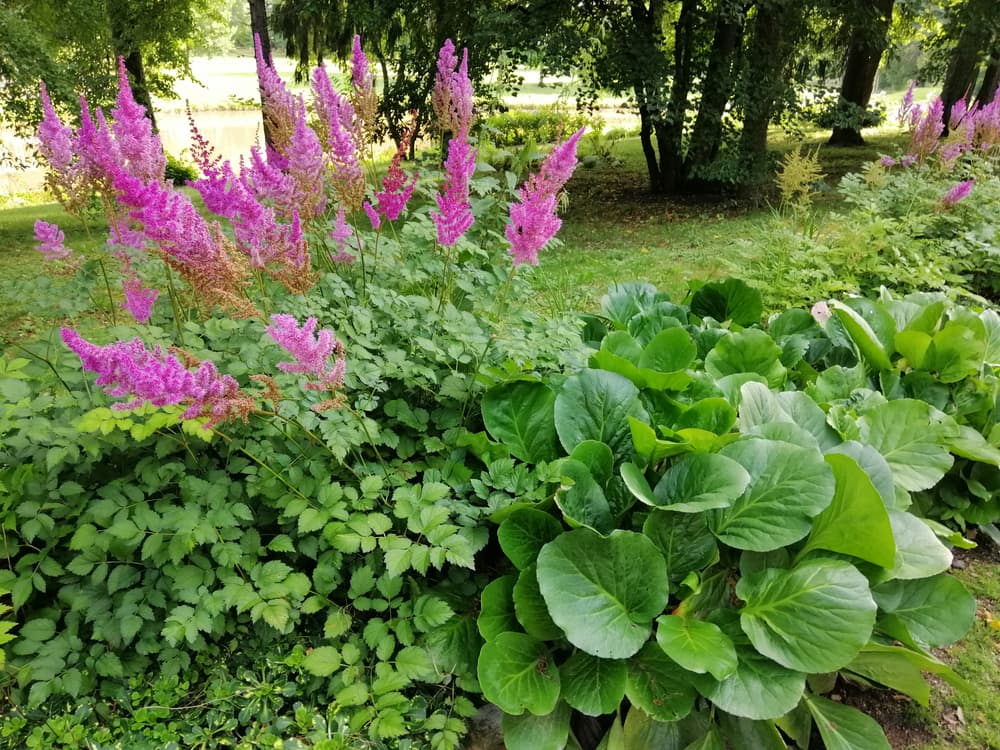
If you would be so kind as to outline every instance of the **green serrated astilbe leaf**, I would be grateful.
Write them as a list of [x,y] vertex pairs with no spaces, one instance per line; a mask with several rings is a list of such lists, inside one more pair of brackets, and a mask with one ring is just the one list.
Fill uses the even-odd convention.
[[896,555],[896,546],[888,513],[880,496],[868,476],[854,460],[847,455],[829,454],[824,458],[833,470],[836,486],[833,501],[825,510],[813,519],[813,529],[799,554],[800,558],[812,550],[821,549],[852,556],[886,568],[893,568]]
[[740,613],[741,627],[758,651],[788,668],[810,673],[832,672],[849,663],[869,640],[874,626],[877,608],[866,579],[855,567],[844,561],[818,558],[799,565],[791,570],[771,569],[743,577],[736,586],[736,594],[747,603]]
[[537,576],[536,566],[531,566],[521,572],[513,589],[513,600],[517,620],[526,633],[541,640],[548,641],[556,640],[563,637],[563,632],[551,619],[544,599],[541,594]]
[[787,546],[805,537],[811,529],[811,518],[823,511],[831,502],[835,488],[833,473],[818,451],[784,442],[755,438],[743,438],[724,448],[720,453],[742,465],[750,475],[751,481],[747,490],[727,509],[712,511],[710,522],[711,529],[721,541],[736,548],[764,552]]
[[560,442],[568,454],[583,440],[596,440],[607,444],[619,460],[628,456],[633,448],[628,421],[629,416],[648,422],[648,416],[639,398],[639,391],[630,381],[620,375],[603,371],[586,369],[567,379],[557,397],[555,404],[555,423]]
[[862,442],[869,444],[881,453],[890,466],[896,483],[904,489],[911,492],[929,489],[938,483],[952,466],[953,459],[943,441],[940,427],[932,419],[930,406],[926,403],[911,399],[900,399],[881,404],[866,414],[858,420]]
[[783,384],[788,373],[780,361],[782,350],[766,332],[756,329],[747,329],[721,338],[705,358],[705,370],[717,380],[726,376],[745,373],[754,373],[763,377],[770,387],[777,388]]
[[643,525],[643,533],[651,539],[665,559],[670,581],[673,585],[679,583],[690,573],[701,570],[716,561],[719,555],[716,539],[709,529],[705,514],[678,514],[654,509],[649,515]]
[[482,410],[484,423],[490,434],[505,445],[516,458],[532,463],[555,460],[558,456],[558,441],[554,422],[555,392],[541,382],[515,381],[491,388],[483,397]]
[[924,521],[908,512],[891,509],[888,514],[895,542],[896,552],[894,562],[889,572],[889,578],[910,580],[930,577],[946,571],[950,569],[953,557],[951,552]]
[[502,721],[504,747],[508,750],[564,750],[569,734],[572,709],[561,700],[552,712],[541,716],[525,713],[518,715],[504,714]]
[[537,716],[547,715],[555,709],[560,693],[560,674],[549,652],[543,643],[527,635],[519,633],[503,633],[484,645],[479,655],[478,668],[478,677],[484,696],[508,714],[519,715],[526,711]]
[[543,547],[538,559],[538,582],[553,621],[563,630],[571,643],[589,654],[605,658],[626,658],[638,652],[650,635],[652,621],[665,607],[669,592],[668,577],[664,559],[650,540],[641,534],[616,529],[606,538],[584,527],[564,534]]
[[687,456],[675,462],[659,481],[654,489],[656,505],[672,512],[697,513],[706,510],[729,507],[744,493],[751,481],[751,476],[742,465],[735,460],[719,454],[706,453]]
[[683,671],[654,643],[648,642],[641,650],[627,661],[626,694],[630,702],[656,720],[671,722],[676,721],[688,715],[693,708],[696,695],[695,689],[686,681]]
[[327,676],[331,675],[338,670],[342,662],[340,652],[335,648],[331,646],[321,646],[308,651],[303,661],[302,665],[304,669],[312,674],[319,676]]
[[568,479],[571,484],[565,483],[556,494],[556,503],[564,515],[574,523],[591,528],[600,533],[608,533],[616,527],[610,505],[602,488],[593,477],[586,465],[573,459],[566,459],[560,463],[560,473],[564,479]]
[[806,695],[805,701],[814,719],[827,750],[890,750],[890,746],[881,727],[873,718],[854,708],[815,695]]
[[976,604],[975,599],[960,581],[947,574],[941,574],[933,577],[915,580],[896,580],[881,584],[872,590],[881,612],[878,625],[881,630],[905,643],[915,643],[925,647],[940,647],[949,645],[964,636],[974,622]]
[[485,640],[490,640],[503,632],[516,631],[520,628],[515,612],[513,596],[514,586],[518,577],[514,575],[507,575],[490,582],[484,589],[481,596],[481,606],[477,621],[478,630]]
[[567,661],[560,666],[563,699],[573,708],[588,716],[598,716],[614,712],[620,705],[625,692],[626,682],[626,661],[620,660],[602,659],[577,650]]
[[506,556],[520,571],[536,563],[538,553],[543,546],[557,537],[562,531],[562,525],[551,514],[533,509],[519,509],[506,518],[500,525],[497,531],[497,538]]
[[699,674],[709,673],[717,680],[722,680],[734,673],[737,667],[737,657],[734,645],[718,626],[712,623],[687,617],[672,615],[665,615],[657,619],[658,626],[656,636],[658,644],[669,657],[683,668]]

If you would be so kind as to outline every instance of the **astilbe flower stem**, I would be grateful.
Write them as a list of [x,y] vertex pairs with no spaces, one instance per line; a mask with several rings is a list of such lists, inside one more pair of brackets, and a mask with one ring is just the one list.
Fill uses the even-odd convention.
[[561,222],[556,213],[558,195],[574,171],[576,164],[576,149],[585,129],[581,128],[565,142],[556,146],[545,159],[539,172],[528,179],[518,192],[519,200],[510,209],[510,220],[504,234],[511,245],[509,249],[515,267],[524,263],[538,265],[538,253],[559,230]]
[[344,344],[328,329],[321,329],[316,334],[317,320],[310,316],[300,328],[294,316],[286,314],[271,315],[271,325],[266,329],[271,338],[293,357],[294,362],[282,362],[277,365],[284,372],[305,374],[315,379],[306,382],[306,389],[321,391],[329,390],[335,391],[343,385],[346,368]]
[[436,226],[438,243],[447,248],[451,248],[472,225],[474,220],[469,199],[469,183],[475,168],[476,151],[471,149],[466,132],[460,132],[449,141],[448,156],[445,163],[446,187],[444,192],[435,196],[438,210],[432,210],[430,214]]
[[173,355],[165,353],[158,347],[148,350],[140,339],[116,342],[106,346],[95,345],[85,340],[74,330],[64,327],[60,333],[66,345],[80,357],[85,370],[98,373],[96,384],[104,387],[107,394],[116,397],[131,397],[130,401],[113,404],[114,409],[133,409],[146,402],[159,407],[176,404],[188,406],[182,415],[185,419],[207,417],[209,427],[234,418],[240,418],[245,422],[249,413],[254,409],[254,399],[242,392],[233,377],[219,374],[212,362],[199,362],[195,371],[190,370]]

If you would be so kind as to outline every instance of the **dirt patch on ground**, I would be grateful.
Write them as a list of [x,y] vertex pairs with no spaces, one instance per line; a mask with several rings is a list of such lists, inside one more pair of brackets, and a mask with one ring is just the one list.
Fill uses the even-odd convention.
[[893,750],[912,750],[934,739],[934,734],[925,716],[921,716],[919,708],[907,697],[889,690],[864,687],[841,680],[830,697],[834,699],[838,696],[842,702],[861,711],[875,719],[882,727]]

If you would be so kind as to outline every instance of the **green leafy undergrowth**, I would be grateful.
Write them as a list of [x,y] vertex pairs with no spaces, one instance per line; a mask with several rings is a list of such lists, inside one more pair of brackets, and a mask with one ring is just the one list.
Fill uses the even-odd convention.
[[[592,349],[588,366],[556,377],[514,377],[486,392],[483,419],[495,446],[491,461],[535,475],[548,492],[491,497],[497,539],[510,565],[484,589],[477,626],[486,642],[478,656],[478,678],[485,697],[503,709],[507,746],[514,749],[572,747],[571,716],[611,716],[604,747],[808,747],[814,728],[828,748],[887,748],[882,731],[870,716],[825,698],[837,675],[894,689],[927,706],[930,696],[927,673],[962,687],[962,679],[932,651],[961,639],[973,622],[976,601],[949,572],[952,544],[969,545],[959,534],[926,517],[925,510],[941,510],[943,486],[968,467],[997,468],[992,404],[995,376],[984,346],[964,353],[965,363],[949,370],[946,340],[983,341],[963,330],[984,331],[991,317],[928,296],[845,301],[827,318],[792,309],[761,326],[762,297],[740,281],[700,285],[683,305],[644,283],[613,286],[584,331]],[[878,331],[913,328],[939,338],[938,360],[903,361],[886,353],[865,321],[877,309],[884,315]],[[979,410],[956,407],[966,386],[990,392]],[[917,383],[945,396],[932,402]]]

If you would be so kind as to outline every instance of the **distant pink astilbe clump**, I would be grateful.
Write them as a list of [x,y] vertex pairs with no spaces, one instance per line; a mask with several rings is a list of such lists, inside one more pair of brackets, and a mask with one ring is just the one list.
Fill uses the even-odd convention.
[[312,81],[315,109],[320,122],[322,143],[332,170],[332,184],[342,204],[351,211],[361,207],[366,189],[365,177],[358,156],[358,145],[360,138],[359,121],[352,105],[345,98],[335,91],[324,67],[320,66],[315,69]]
[[454,45],[451,39],[447,39],[439,52],[435,82],[432,94],[432,106],[435,113],[438,127],[441,131],[453,133],[470,132],[473,118],[473,88],[468,75],[468,49],[463,49],[461,63],[457,58]]
[[72,251],[64,245],[65,233],[56,225],[38,219],[34,225],[34,236],[37,243],[36,249],[40,251],[47,261],[64,260],[72,256]]
[[[932,154],[936,154],[944,167],[951,168],[962,154],[973,151],[987,151],[1000,147],[1000,99],[995,98],[992,102],[981,107],[976,103],[969,105],[964,96],[952,104],[947,124],[944,120],[944,103],[938,96],[926,106],[912,104],[912,85],[906,96],[900,111],[903,121],[909,125],[911,132],[911,142],[908,148],[908,157],[922,163]],[[1000,98],[1000,88],[996,94]]]
[[328,329],[321,329],[316,333],[317,321],[315,317],[309,317],[301,327],[294,316],[286,314],[277,314],[271,316],[271,325],[266,329],[271,338],[293,356],[294,362],[282,362],[277,365],[280,370],[291,373],[300,373],[314,378],[305,384],[306,389],[321,391],[336,390],[343,385],[346,368],[344,344]]
[[968,179],[958,183],[948,190],[942,198],[941,202],[944,207],[949,208],[968,197],[972,190],[975,184],[975,179]]
[[510,244],[509,252],[515,266],[525,263],[538,265],[538,253],[557,232],[561,226],[561,221],[556,214],[558,195],[574,171],[576,164],[576,152],[579,141],[585,131],[582,127],[571,137],[554,148],[545,159],[539,172],[529,177],[518,193],[518,201],[511,206],[510,221],[505,230],[505,235]]
[[471,177],[475,170],[476,151],[471,149],[466,132],[460,132],[449,141],[448,156],[445,162],[446,183],[444,192],[434,196],[439,210],[429,212],[436,226],[438,242],[445,247],[452,247],[458,240],[472,225],[474,221],[469,195]]
[[60,335],[67,346],[80,357],[85,370],[98,373],[97,385],[104,386],[107,394],[116,397],[131,397],[130,401],[113,404],[114,409],[131,409],[149,403],[155,406],[184,405],[188,407],[182,415],[185,419],[207,417],[209,427],[234,418],[245,420],[254,407],[253,399],[241,391],[233,377],[219,374],[212,362],[200,362],[193,372],[172,355],[164,352],[158,346],[149,351],[140,339],[116,342],[106,346],[95,345],[83,339],[73,329],[63,328]]

